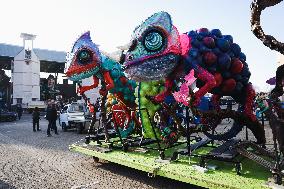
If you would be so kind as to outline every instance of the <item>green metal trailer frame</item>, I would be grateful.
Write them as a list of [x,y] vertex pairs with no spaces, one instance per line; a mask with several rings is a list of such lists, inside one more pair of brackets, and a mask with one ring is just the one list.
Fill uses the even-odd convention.
[[[237,175],[235,169],[235,165],[231,163],[211,160],[207,163],[218,167],[216,170],[209,170],[206,172],[196,170],[193,165],[199,165],[199,158],[197,157],[180,156],[177,161],[159,160],[159,152],[151,150],[141,152],[140,148],[134,149],[135,148],[130,149],[130,152],[125,152],[121,150],[113,150],[106,152],[98,149],[102,148],[98,146],[93,142],[86,144],[82,142],[70,145],[69,148],[71,151],[80,153],[100,159],[142,171],[147,172],[149,176],[156,176],[156,175],[199,186],[207,188],[235,188],[244,189],[255,188],[259,189],[266,188],[273,188],[273,181],[270,182],[271,173],[267,170],[249,159],[242,159],[242,168],[241,175]],[[202,154],[206,153],[210,150],[209,147],[203,147],[196,151],[197,154]],[[164,153],[168,158],[172,152],[183,146],[179,146],[174,149],[168,150]]]

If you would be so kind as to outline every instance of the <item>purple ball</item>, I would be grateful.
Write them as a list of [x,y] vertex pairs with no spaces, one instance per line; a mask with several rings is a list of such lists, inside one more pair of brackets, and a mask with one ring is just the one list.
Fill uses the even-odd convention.
[[240,81],[242,78],[242,76],[238,74],[234,76],[234,78],[236,81]]
[[242,83],[246,85],[247,83],[248,85],[249,78],[247,77],[243,77],[242,79]]
[[236,91],[240,92],[244,86],[241,82],[237,82],[235,89]]
[[220,50],[224,52],[227,52],[229,50],[230,46],[229,42],[225,39],[220,38],[219,40],[218,38],[216,43]]
[[244,66],[241,72],[242,77],[243,76],[245,76],[249,75],[249,70],[247,66]]
[[217,60],[217,56],[212,52],[206,52],[203,56],[203,60],[206,65],[210,66],[216,62]]
[[211,33],[217,37],[222,37],[222,34],[220,30],[218,29],[213,29],[212,28]]
[[228,70],[230,68],[231,64],[231,57],[227,54],[223,54],[218,57],[218,61],[219,67],[223,70]]
[[199,34],[204,37],[209,35],[209,30],[206,28],[201,28],[198,30],[198,34]]
[[193,60],[191,66],[194,68],[192,69],[196,69],[198,64],[199,65],[200,65],[198,60],[194,59],[196,60]]
[[218,48],[214,48],[212,51],[217,55],[218,55],[222,54],[221,50]]
[[247,61],[246,60],[246,56],[242,51],[239,55],[239,59],[243,62]]
[[202,65],[203,61],[202,56],[198,56],[196,59],[200,65],[201,63]]
[[203,42],[205,45],[206,46],[209,48],[214,48],[215,46],[215,42],[213,38],[211,37],[205,37],[203,40]]
[[200,50],[202,53],[209,52],[212,50],[206,47],[207,46],[202,45],[201,47],[200,45]]
[[196,36],[196,39],[200,41],[201,43],[203,40],[204,36],[199,34]]
[[195,37],[197,35],[196,31],[192,30],[190,32],[189,31],[187,35],[190,37]]
[[189,55],[188,55],[185,57],[187,63],[188,62],[192,62],[194,59],[195,58]]
[[231,77],[231,73],[228,71],[226,71],[222,73],[223,78],[225,78],[226,79]]
[[228,51],[228,55],[232,58],[235,58],[235,56],[233,52],[231,51],[229,53]]
[[231,46],[231,50],[232,50],[236,57],[240,57],[239,56],[241,52],[241,49],[239,45],[235,43],[234,42]]
[[209,30],[206,28],[200,28],[198,31],[198,33],[209,33]]
[[191,41],[191,45],[194,47],[199,48],[201,44],[201,42],[200,41],[196,39],[192,39]]
[[198,50],[199,49],[192,48],[189,52],[190,57],[194,57],[193,58],[197,57],[199,53]]
[[231,43],[233,43],[233,37],[230,35],[224,35],[223,38],[227,40]]

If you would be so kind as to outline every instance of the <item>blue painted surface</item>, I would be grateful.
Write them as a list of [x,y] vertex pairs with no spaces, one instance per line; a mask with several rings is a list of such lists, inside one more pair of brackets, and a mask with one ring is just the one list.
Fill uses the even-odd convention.
[[[208,97],[202,97],[201,100],[200,105],[199,103],[198,109],[202,111],[207,111],[211,108],[209,108],[210,106],[210,98]],[[200,117],[196,117],[195,115],[194,120],[194,124],[200,124],[201,122],[201,121]]]

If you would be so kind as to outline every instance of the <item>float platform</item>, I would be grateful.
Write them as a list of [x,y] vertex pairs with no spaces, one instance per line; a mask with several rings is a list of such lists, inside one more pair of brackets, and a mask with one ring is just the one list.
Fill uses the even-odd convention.
[[[199,167],[200,157],[192,157],[180,155],[176,161],[162,160],[159,157],[159,152],[151,150],[143,150],[140,148],[133,149],[129,152],[125,152],[121,150],[105,150],[105,148],[98,147],[94,142],[87,144],[82,142],[70,145],[69,148],[71,151],[80,153],[97,158],[142,171],[147,172],[149,176],[156,176],[156,175],[199,186],[207,188],[215,188],[222,189],[220,188],[248,189],[252,188],[257,189],[267,188],[284,187],[273,184],[273,181],[269,182],[271,175],[269,171],[249,159],[242,158],[240,160],[242,168],[240,176],[236,172],[236,167],[234,163],[214,160],[206,160],[207,165],[215,168],[209,169],[205,172]],[[195,154],[204,154],[209,152],[212,148],[208,147],[203,147],[195,151]],[[183,146],[179,146],[165,151],[166,158],[171,156],[177,149]]]

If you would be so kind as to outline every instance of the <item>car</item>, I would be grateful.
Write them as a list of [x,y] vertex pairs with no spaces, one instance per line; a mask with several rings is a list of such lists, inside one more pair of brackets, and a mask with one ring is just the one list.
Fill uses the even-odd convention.
[[16,121],[17,117],[17,113],[16,112],[12,112],[7,109],[0,109],[0,121]]
[[73,103],[66,105],[62,108],[59,114],[59,123],[62,128],[63,131],[67,131],[67,130],[72,128],[76,128],[78,133],[82,133],[85,127],[85,123],[86,121],[85,117],[87,116],[88,112],[88,111],[84,104],[82,103],[73,102]]

